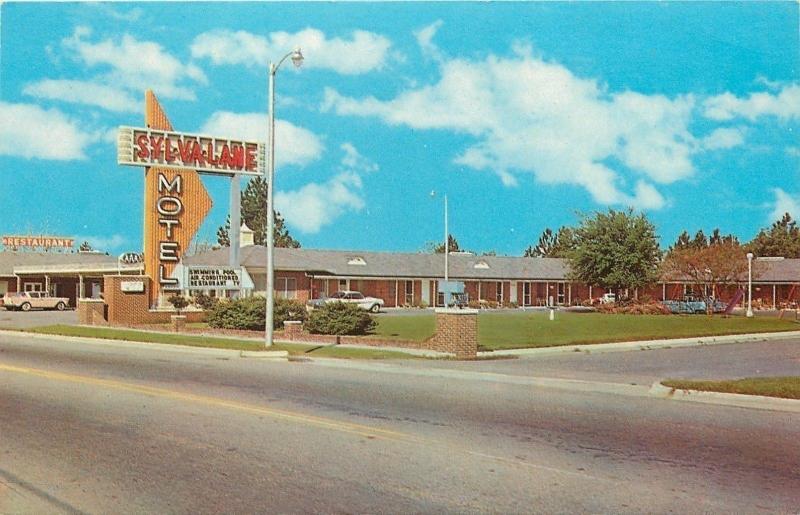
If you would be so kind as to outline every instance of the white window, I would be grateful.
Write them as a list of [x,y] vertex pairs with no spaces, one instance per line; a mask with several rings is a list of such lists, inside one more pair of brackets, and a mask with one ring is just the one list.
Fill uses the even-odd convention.
[[498,303],[502,303],[503,301],[504,286],[503,282],[499,281],[497,282],[496,283],[496,299],[495,299]]
[[277,277],[275,283],[275,294],[277,298],[292,299],[296,298],[296,278]]
[[405,290],[404,303],[407,305],[414,305],[414,281],[405,281]]
[[523,282],[523,305],[528,306],[532,305],[531,292],[531,282]]
[[37,292],[43,291],[43,283],[39,282],[26,282],[24,285],[24,291],[27,292],[32,292],[36,291]]

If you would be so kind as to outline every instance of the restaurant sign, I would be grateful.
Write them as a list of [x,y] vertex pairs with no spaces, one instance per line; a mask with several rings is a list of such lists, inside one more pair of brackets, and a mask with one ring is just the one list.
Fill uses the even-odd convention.
[[263,175],[266,167],[265,143],[238,140],[148,128],[138,128],[123,126],[118,128],[118,164],[123,165],[193,170],[203,173],[230,176],[235,174],[254,175]]
[[184,289],[193,290],[218,289],[237,290],[242,287],[242,272],[241,268],[222,267],[205,267],[186,267],[186,279],[184,283]]
[[46,236],[42,235],[36,236],[27,236],[5,235],[2,238],[3,246],[7,248],[36,248],[49,249],[54,248],[69,249],[74,246],[74,239],[70,238],[55,236]]

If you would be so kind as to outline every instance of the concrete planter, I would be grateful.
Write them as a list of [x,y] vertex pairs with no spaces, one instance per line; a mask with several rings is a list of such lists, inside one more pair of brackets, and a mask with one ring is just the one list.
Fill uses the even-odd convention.
[[171,325],[172,331],[177,332],[181,332],[185,331],[186,327],[186,321],[187,317],[184,315],[171,315],[170,319],[171,321]]

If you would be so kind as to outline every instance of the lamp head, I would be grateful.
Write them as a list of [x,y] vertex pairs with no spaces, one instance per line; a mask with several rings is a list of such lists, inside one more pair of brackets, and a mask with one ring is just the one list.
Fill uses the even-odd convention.
[[300,48],[298,46],[293,52],[291,56],[291,59],[295,67],[298,68],[301,66],[304,60],[304,56],[303,55]]
[[754,256],[755,255],[751,252],[748,252],[746,256],[748,260],[752,260]]

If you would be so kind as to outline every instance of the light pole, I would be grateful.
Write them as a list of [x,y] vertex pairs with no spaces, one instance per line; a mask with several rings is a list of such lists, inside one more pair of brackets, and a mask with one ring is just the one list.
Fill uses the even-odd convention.
[[274,190],[275,150],[275,76],[279,68],[286,59],[290,57],[295,67],[301,67],[304,58],[299,47],[282,57],[277,64],[270,63],[269,72],[269,99],[268,158],[267,213],[267,231],[266,235],[267,261],[266,284],[266,317],[265,346],[269,347],[273,345],[274,299],[274,210],[273,206]]
[[[448,203],[447,196],[448,195],[444,194],[444,252],[445,258],[444,277],[444,281],[447,282],[449,281],[449,257],[449,240],[448,217]],[[431,197],[436,197],[436,192],[431,190]]]
[[746,254],[748,262],[748,303],[746,315],[749,318],[754,316],[752,308],[752,262],[754,255],[752,252]]

